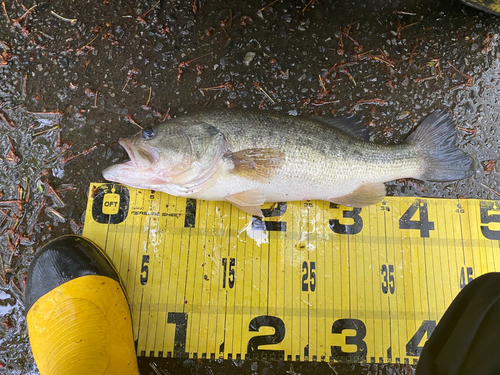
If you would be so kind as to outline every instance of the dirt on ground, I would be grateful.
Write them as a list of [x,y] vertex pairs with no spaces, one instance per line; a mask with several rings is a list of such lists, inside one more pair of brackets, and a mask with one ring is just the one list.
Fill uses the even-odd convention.
[[[137,133],[139,128],[197,111],[216,108],[253,108],[287,114],[333,116],[356,113],[369,128],[374,142],[401,143],[419,122],[436,109],[448,109],[456,118],[459,146],[475,158],[476,176],[453,183],[430,183],[407,179],[387,183],[388,195],[498,199],[500,187],[498,174],[500,62],[498,47],[500,18],[470,8],[457,1],[338,1],[326,0],[206,1],[198,0],[172,1],[108,0],[31,2],[18,0],[2,2],[0,12],[0,234],[1,276],[0,287],[0,374],[38,374],[29,345],[22,301],[27,268],[35,252],[50,239],[66,233],[82,233],[89,183],[101,181],[103,168],[128,159],[117,139]],[[401,365],[347,364],[156,359],[140,358],[141,374],[410,374],[415,368]]]

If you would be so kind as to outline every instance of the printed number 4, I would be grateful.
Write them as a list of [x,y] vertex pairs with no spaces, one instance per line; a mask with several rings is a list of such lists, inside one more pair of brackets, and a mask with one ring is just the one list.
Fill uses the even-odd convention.
[[[399,220],[399,229],[415,229],[420,231],[420,236],[424,238],[428,238],[431,230],[434,230],[434,222],[429,221],[428,216],[428,212],[427,203],[424,199],[419,199],[412,204]],[[419,211],[420,220],[411,220],[417,211]]]

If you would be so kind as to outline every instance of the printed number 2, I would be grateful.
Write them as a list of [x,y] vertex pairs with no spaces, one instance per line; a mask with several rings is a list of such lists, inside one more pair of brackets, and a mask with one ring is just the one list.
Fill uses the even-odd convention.
[[[260,217],[254,216],[252,218],[252,230],[282,231],[286,231],[286,222],[280,221],[263,221]],[[272,209],[262,209],[262,212],[265,218],[278,217],[284,215],[287,209],[287,202],[280,202]]]
[[259,346],[279,344],[285,338],[285,324],[279,317],[264,315],[253,318],[249,324],[249,331],[256,332],[262,327],[271,327],[275,329],[274,335],[265,335],[253,337],[248,341],[247,352],[251,358],[257,358],[262,357],[264,360],[265,358],[278,359],[284,355],[284,350],[259,349]]
[[389,294],[394,294],[395,288],[394,269],[394,265],[388,265],[384,264],[381,269],[381,273],[383,277],[382,286],[382,290],[385,295],[389,292],[391,293]]
[[[316,281],[315,266],[315,262],[310,262],[304,261],[302,265],[302,269],[303,273],[302,278],[302,291],[308,292],[309,290],[309,285],[310,287],[310,291],[313,292],[315,291]],[[309,283],[308,284],[308,279],[310,279]]]
[[146,285],[147,281],[148,281],[149,269],[148,265],[150,257],[148,256],[150,255],[143,255],[142,262],[140,278],[140,281],[141,285]]
[[[399,229],[413,229],[420,230],[420,236],[424,238],[428,238],[430,230],[434,230],[434,222],[428,221],[428,216],[427,201],[419,199],[412,204],[399,220]],[[411,220],[417,211],[420,211],[420,220]]]

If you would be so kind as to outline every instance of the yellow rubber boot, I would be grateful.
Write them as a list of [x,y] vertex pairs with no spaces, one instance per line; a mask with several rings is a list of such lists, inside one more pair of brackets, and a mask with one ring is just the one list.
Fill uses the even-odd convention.
[[131,318],[128,301],[119,275],[106,255],[95,245],[85,238],[73,235],[69,235],[55,239],[44,246],[35,256],[29,268],[26,286],[25,299],[29,337],[33,354],[41,375],[76,375],[80,374],[119,375],[139,375],[134,345]]

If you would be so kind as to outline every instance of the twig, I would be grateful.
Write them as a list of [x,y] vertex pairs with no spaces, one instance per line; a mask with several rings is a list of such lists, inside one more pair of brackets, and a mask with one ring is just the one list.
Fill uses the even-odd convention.
[[95,37],[89,42],[83,46],[79,48],[78,49],[78,50],[82,50],[84,48],[88,46],[99,37],[99,34]]
[[302,10],[299,14],[301,14],[308,8],[316,2],[316,0],[310,0],[309,2]]
[[334,70],[336,70],[342,67],[358,64],[360,62],[355,61],[354,62],[350,62],[346,63],[345,62],[335,63],[330,69],[330,70],[323,75],[323,79],[326,79],[329,74]]
[[181,62],[179,65],[180,68],[184,68],[188,66],[189,66],[190,62],[191,64],[192,62],[207,56],[213,54],[213,52],[209,52],[211,53],[208,53],[198,57],[186,62]]
[[35,137],[39,135],[43,134],[55,129],[57,129],[60,127],[57,125],[53,127],[39,132],[33,134],[33,137]]
[[461,72],[453,65],[448,61],[448,64],[460,74],[465,78],[466,78],[466,82],[464,83],[453,87],[448,90],[449,92],[462,87],[469,87],[473,86],[473,78],[470,76],[466,74]]
[[[91,153],[97,146],[98,145],[94,145],[94,146],[81,152],[77,154],[66,158],[62,158],[61,161],[62,164],[65,164],[75,158],[81,155],[87,155]],[[54,189],[51,190],[55,193]]]
[[477,133],[477,128],[466,128],[458,126],[456,126],[456,128],[465,132],[469,134],[471,134],[476,135]]
[[31,10],[32,10],[38,6],[38,5],[35,4],[35,5],[28,9],[21,17],[16,20],[15,19],[15,23],[19,23],[27,14],[31,12]]
[[70,19],[62,16],[58,14],[53,11],[51,11],[51,14],[60,19],[64,21],[69,22],[73,24],[77,22],[77,19]]
[[382,106],[386,104],[386,101],[382,99],[378,98],[373,98],[375,99],[363,99],[358,101],[348,112],[349,113],[350,113],[359,105],[367,104],[378,105],[382,105]]
[[408,61],[410,65],[412,65],[414,61],[414,57],[413,56],[417,47],[419,46],[419,42],[418,39],[413,47],[409,57],[409,61]]
[[275,102],[267,93],[257,82],[254,82],[254,86],[260,90],[274,105],[275,103]]
[[135,122],[132,118],[130,114],[127,114],[126,116],[126,120],[133,124],[137,126],[141,129],[143,129],[143,127]]
[[154,6],[153,6],[146,12],[140,16],[139,15],[136,19],[141,22],[144,23],[146,23],[144,19],[142,18],[145,16],[155,8],[160,2],[159,0]]
[[482,183],[480,183],[481,185],[493,193],[499,197],[500,197],[500,193],[497,192],[490,187]]
[[263,11],[270,6],[279,1],[282,1],[280,0],[274,0],[274,1],[262,8],[261,7],[261,11]]
[[208,91],[219,90],[224,89],[229,90],[233,87],[232,86],[229,82],[225,82],[227,83],[217,86],[216,86],[205,88],[199,88],[199,90],[204,91]]
[[162,121],[164,121],[162,122],[166,121],[166,118],[169,117],[170,119],[169,111],[170,113],[170,107],[169,107]]
[[395,9],[393,13],[395,14],[408,15],[416,15],[416,13],[403,11],[398,11],[400,10]]
[[149,92],[148,100],[147,101],[143,108],[147,109],[148,107],[149,109],[149,105],[152,93],[152,87],[150,87]]
[[325,94],[329,92],[328,91],[325,86],[322,78],[320,74],[319,76],[319,80],[321,85],[322,86],[325,93]]
[[11,22],[10,18],[9,17],[6,9],[5,2],[2,2],[3,8],[8,21]]

